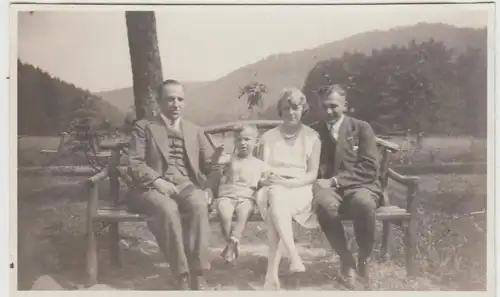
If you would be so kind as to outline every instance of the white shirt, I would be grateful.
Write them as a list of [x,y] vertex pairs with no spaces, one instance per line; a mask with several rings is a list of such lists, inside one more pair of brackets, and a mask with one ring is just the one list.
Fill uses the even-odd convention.
[[166,117],[163,113],[160,113],[161,117],[165,123],[168,128],[169,126],[169,128],[179,132],[181,131],[180,126],[180,117],[174,120],[173,124],[172,121]]
[[332,125],[331,123],[328,123],[329,128],[331,133],[335,140],[338,140],[340,129],[340,127],[344,119],[344,115],[342,114],[340,118]]

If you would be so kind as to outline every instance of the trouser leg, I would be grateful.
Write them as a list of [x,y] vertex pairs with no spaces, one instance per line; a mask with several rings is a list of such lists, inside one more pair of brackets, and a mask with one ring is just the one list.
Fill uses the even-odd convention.
[[178,277],[178,276],[189,273],[189,267],[188,262],[184,248],[183,237],[183,228],[181,222],[181,216],[176,201],[172,198],[152,189],[144,193],[139,197],[135,198],[134,204],[136,211],[148,215],[147,224],[150,230],[155,237],[158,244],[159,248],[164,255],[168,263],[173,274]]
[[352,267],[356,267],[351,253],[348,249],[345,233],[339,214],[339,210],[343,202],[343,198],[332,188],[314,188],[314,201],[316,213],[321,228],[330,245],[339,256],[342,262]]
[[208,206],[205,192],[198,188],[194,188],[186,193],[181,193],[183,196],[178,197],[177,200],[182,219],[184,244],[184,247],[189,264],[189,268],[191,272],[201,272],[210,268],[209,253],[209,246],[210,228],[208,214]]
[[344,199],[348,200],[348,213],[353,218],[355,235],[359,250],[359,259],[368,259],[371,255],[375,241],[375,210],[377,207],[377,203],[379,198],[377,194],[365,188],[360,188],[344,192]]

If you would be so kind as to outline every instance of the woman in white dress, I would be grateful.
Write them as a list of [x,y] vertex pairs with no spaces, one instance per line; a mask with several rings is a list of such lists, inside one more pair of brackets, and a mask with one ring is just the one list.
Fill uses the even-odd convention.
[[278,104],[278,113],[283,122],[279,126],[264,133],[261,138],[259,150],[260,158],[269,165],[271,173],[258,193],[258,207],[268,227],[268,264],[264,288],[276,290],[280,288],[278,269],[282,254],[282,249],[285,248],[290,260],[290,273],[305,272],[305,267],[295,245],[292,226],[292,219],[304,227],[309,228],[315,228],[319,226],[312,208],[313,193],[312,186],[317,177],[321,146],[319,136],[316,131],[303,124],[301,120],[308,108],[305,95],[298,88],[287,88],[281,94]]

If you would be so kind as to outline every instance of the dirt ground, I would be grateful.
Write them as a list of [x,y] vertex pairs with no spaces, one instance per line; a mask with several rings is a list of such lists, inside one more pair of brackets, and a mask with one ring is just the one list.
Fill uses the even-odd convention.
[[[50,276],[64,289],[74,290],[83,288],[83,275],[86,243],[84,236],[85,192],[81,184],[82,178],[55,178],[48,176],[27,177],[19,176],[18,217],[19,267],[18,284],[19,290],[29,290],[35,281],[42,276]],[[158,250],[155,242],[144,223],[127,223],[120,226],[123,264],[121,268],[111,267],[109,260],[109,250],[107,246],[107,231],[103,230],[98,238],[99,250],[99,283],[118,290],[168,290],[172,286],[167,264]],[[241,253],[236,267],[227,267],[218,255],[222,251],[223,243],[218,224],[213,223],[211,249],[213,257],[212,268],[207,275],[208,286],[213,290],[261,290],[266,267],[266,234],[262,223],[254,222],[249,225],[241,245]],[[300,253],[304,260],[308,272],[300,281],[299,287],[294,287],[288,283],[285,276],[281,277],[285,290],[346,290],[338,277],[339,260],[331,251],[322,233],[318,230],[308,230],[297,227],[296,232]],[[373,290],[450,290],[463,289],[454,281],[445,281],[429,271],[421,271],[418,277],[411,279],[407,278],[402,262],[403,256],[401,249],[396,248],[394,252],[394,261],[373,264]],[[484,289],[484,283],[478,280],[478,284],[467,284],[469,289]],[[281,268],[286,273],[287,261],[283,261]],[[433,184],[436,188],[428,190],[435,192],[441,186]],[[354,241],[350,240],[351,248],[356,249]],[[348,236],[352,237],[352,230],[348,227]],[[377,245],[374,255],[378,255]],[[480,261],[474,265],[485,264]],[[432,186],[432,178],[428,183]]]

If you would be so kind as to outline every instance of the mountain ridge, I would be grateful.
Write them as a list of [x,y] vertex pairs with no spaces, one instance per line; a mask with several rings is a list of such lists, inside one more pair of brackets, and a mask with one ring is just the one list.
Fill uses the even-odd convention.
[[[18,60],[18,79],[17,83],[18,93],[17,97],[18,107],[18,134],[26,135],[47,136],[53,136],[58,135],[62,132],[67,132],[70,127],[76,113],[88,112],[90,114],[95,113],[92,117],[96,124],[101,124],[106,121],[113,127],[120,127],[124,121],[124,116],[115,106],[104,100],[87,90],[78,87],[57,77],[53,76],[49,73],[33,65]],[[86,99],[93,107],[89,110],[85,109],[82,105]]]
[[[414,39],[417,43],[432,39],[443,42],[446,46],[453,49],[458,53],[480,41],[486,33],[485,29],[462,28],[440,23],[419,23],[414,25],[392,28],[388,30],[377,30],[359,33],[343,39],[327,43],[313,48],[278,54],[272,54],[254,63],[239,68],[216,80],[202,83],[195,87],[191,87],[186,83],[186,101],[185,118],[202,125],[213,124],[240,119],[249,113],[244,99],[237,100],[239,88],[254,81],[267,85],[269,90],[264,96],[264,118],[276,118],[275,113],[272,109],[278,98],[280,92],[284,87],[291,86],[302,88],[309,71],[319,62],[324,60],[342,56],[346,52],[360,52],[369,55],[373,50],[396,45],[405,45]],[[131,87],[127,89],[121,89],[120,98],[112,91],[105,93],[97,93],[100,97],[116,106],[131,106],[133,102],[133,91]]]

